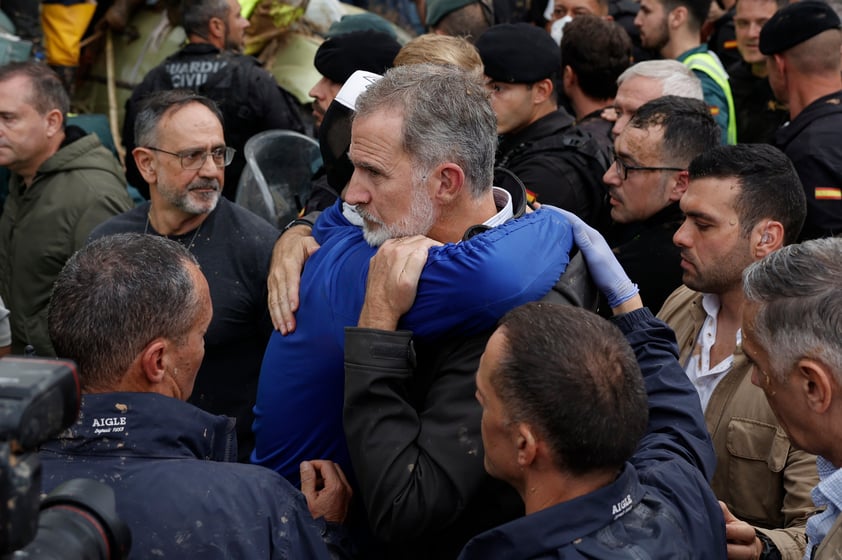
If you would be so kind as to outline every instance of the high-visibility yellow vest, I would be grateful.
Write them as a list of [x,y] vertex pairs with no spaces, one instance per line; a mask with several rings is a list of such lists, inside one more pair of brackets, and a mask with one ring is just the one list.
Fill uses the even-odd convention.
[[736,117],[733,98],[727,74],[718,58],[708,52],[700,52],[689,55],[683,62],[689,69],[702,71],[707,75],[721,88],[725,95],[728,107],[727,144],[732,145],[737,144],[737,138]]

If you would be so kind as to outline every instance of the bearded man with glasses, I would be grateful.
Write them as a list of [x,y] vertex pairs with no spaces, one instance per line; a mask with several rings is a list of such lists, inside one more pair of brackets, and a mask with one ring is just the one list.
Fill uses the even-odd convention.
[[194,254],[208,280],[213,307],[213,317],[205,337],[206,352],[189,401],[207,411],[236,418],[239,461],[246,462],[253,447],[252,422],[258,377],[264,349],[273,328],[265,303],[268,298],[266,284],[271,249],[280,232],[261,218],[221,196],[225,180],[225,169],[232,161],[235,150],[225,145],[221,113],[214,102],[189,90],[167,90],[149,96],[141,108],[136,119],[134,161],[150,187],[150,201],[111,219],[94,230],[90,240],[117,233],[143,233],[166,236],[181,243]]
[[678,203],[688,184],[687,166],[696,155],[720,145],[720,133],[704,102],[686,97],[664,96],[648,102],[640,107],[633,118],[614,141],[614,162],[602,177],[608,189],[612,225],[606,238],[632,281],[638,284],[643,301],[650,309],[658,310],[672,291],[681,285],[680,255],[671,238],[682,222],[683,216]]

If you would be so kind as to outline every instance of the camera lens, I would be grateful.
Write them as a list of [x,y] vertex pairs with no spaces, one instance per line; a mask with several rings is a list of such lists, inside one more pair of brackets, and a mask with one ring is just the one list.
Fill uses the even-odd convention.
[[59,559],[110,560],[122,560],[128,556],[131,540],[128,527],[117,517],[113,490],[101,482],[85,479],[74,479],[59,486],[45,498],[42,504],[37,535],[28,546],[15,554],[14,558],[35,558],[47,560]]

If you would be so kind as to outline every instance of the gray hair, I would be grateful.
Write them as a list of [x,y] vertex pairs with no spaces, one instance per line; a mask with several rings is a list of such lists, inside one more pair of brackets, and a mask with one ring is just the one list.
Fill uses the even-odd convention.
[[216,17],[227,21],[229,8],[227,0],[182,0],[181,5],[181,20],[182,26],[188,35],[194,34],[207,39],[209,22],[212,18]]
[[773,371],[768,373],[783,382],[787,374],[802,357],[818,359],[834,370],[837,381],[842,382],[842,286],[842,238],[823,238],[784,247],[749,266],[743,273],[744,292],[748,301],[759,305],[755,320],[756,338],[759,345],[768,352]]
[[654,60],[639,62],[631,66],[620,75],[617,80],[618,88],[625,81],[634,77],[642,77],[659,81],[662,85],[662,96],[670,95],[703,100],[703,94],[701,82],[692,71],[682,63],[675,60]]
[[78,363],[82,388],[105,390],[115,386],[127,371],[133,361],[152,340],[161,337],[181,343],[199,314],[199,297],[187,264],[198,265],[192,254],[181,244],[159,236],[133,233],[108,236],[95,241],[80,250],[67,261],[54,286],[48,311],[49,334],[58,356],[72,359]]
[[388,69],[384,77],[357,98],[355,119],[362,118],[383,110],[399,110],[403,116],[402,147],[413,161],[415,175],[422,175],[444,162],[454,162],[464,170],[468,190],[476,199],[491,190],[496,142],[496,118],[489,101],[488,94],[479,76],[456,67],[427,64],[414,64]]
[[141,100],[139,111],[135,121],[135,145],[143,147],[148,146],[154,146],[158,144],[157,127],[163,117],[167,114],[192,103],[204,104],[219,120],[224,126],[223,115],[214,101],[191,90],[183,89],[156,91]]

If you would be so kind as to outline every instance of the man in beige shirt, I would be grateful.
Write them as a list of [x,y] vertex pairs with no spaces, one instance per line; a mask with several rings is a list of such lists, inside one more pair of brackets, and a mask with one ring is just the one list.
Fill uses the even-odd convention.
[[801,560],[805,546],[804,523],[814,509],[808,493],[816,481],[815,456],[793,448],[761,392],[751,384],[750,365],[742,351],[740,324],[744,302],[742,272],[747,266],[796,239],[805,218],[806,205],[800,183],[792,165],[783,153],[767,145],[741,145],[716,148],[695,158],[689,167],[690,183],[679,204],[686,217],[673,239],[680,250],[684,285],[671,295],[658,315],[676,331],[682,365],[698,391],[717,456],[717,467],[712,483],[715,494],[734,515],[725,517],[729,544],[752,549],[757,554],[777,548],[783,559]]

